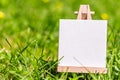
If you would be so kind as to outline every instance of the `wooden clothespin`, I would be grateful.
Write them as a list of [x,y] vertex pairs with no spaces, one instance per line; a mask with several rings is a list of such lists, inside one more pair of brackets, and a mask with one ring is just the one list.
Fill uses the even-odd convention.
[[89,5],[80,5],[79,11],[76,11],[73,13],[77,14],[77,19],[84,20],[91,20],[93,18],[90,16],[96,12],[90,11],[90,9]]

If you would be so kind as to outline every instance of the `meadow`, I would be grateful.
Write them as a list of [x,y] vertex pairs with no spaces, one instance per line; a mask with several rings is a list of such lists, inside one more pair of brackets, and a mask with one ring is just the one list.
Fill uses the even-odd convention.
[[[0,0],[0,80],[120,80],[120,4],[119,6],[120,0]],[[58,43],[59,23],[59,19],[76,19],[76,15],[74,15],[74,11],[78,10],[80,5],[81,4],[89,4],[92,11],[95,11],[95,14],[91,17],[94,19],[104,20],[108,20],[107,44],[107,57],[106,59],[107,63],[106,65],[108,70],[107,74],[91,74],[75,73],[71,73],[65,72],[61,73],[57,72],[58,56],[57,58],[58,52]]]

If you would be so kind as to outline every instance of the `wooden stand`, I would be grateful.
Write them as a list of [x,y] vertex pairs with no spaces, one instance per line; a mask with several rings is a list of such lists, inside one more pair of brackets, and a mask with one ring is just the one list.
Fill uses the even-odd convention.
[[[84,73],[103,73],[103,74],[107,73],[107,69],[103,67],[104,68],[100,67],[86,67],[82,66],[84,67],[69,66],[58,66],[58,72],[71,72]],[[93,12],[91,12],[90,9],[89,5],[81,5],[79,11],[74,13],[77,14],[78,14],[77,19],[80,20],[92,20],[92,19],[91,15],[95,13]]]

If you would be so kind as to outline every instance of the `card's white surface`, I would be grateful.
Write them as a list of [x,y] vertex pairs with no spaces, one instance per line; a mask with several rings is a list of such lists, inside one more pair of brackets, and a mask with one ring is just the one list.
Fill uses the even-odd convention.
[[107,33],[107,21],[105,20],[74,20],[62,19],[60,20],[59,35],[59,52],[58,56],[60,60],[61,57],[64,57],[60,61],[58,65],[59,66],[68,66],[85,67],[106,67],[106,51]]

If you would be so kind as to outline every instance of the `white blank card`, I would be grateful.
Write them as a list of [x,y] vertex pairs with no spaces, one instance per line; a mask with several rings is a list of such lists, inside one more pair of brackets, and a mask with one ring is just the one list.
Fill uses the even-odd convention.
[[105,68],[106,66],[106,52],[107,34],[107,21],[105,20],[76,20],[66,19],[62,19],[60,20],[59,35],[59,52],[58,57],[59,59],[62,58],[59,63],[58,66],[68,66],[85,67],[101,67]]

